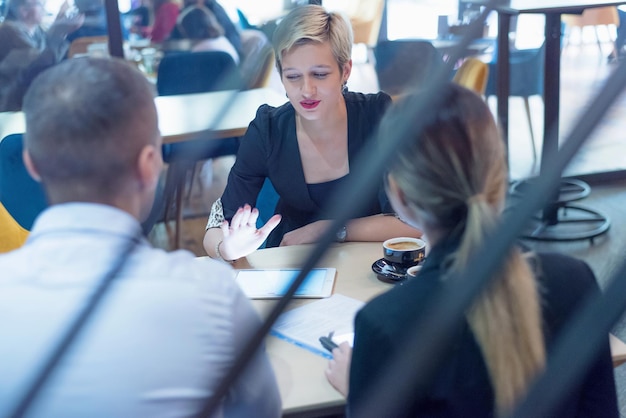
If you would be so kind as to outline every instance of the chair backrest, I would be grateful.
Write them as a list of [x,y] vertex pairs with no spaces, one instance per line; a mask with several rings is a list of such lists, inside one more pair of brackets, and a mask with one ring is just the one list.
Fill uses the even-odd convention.
[[16,220],[11,216],[0,202],[0,253],[4,253],[21,247],[27,239],[29,232],[18,224]]
[[88,52],[88,47],[93,44],[108,44],[108,36],[104,35],[102,36],[92,36],[80,37],[73,40],[70,45],[68,52],[68,57],[71,58],[77,54],[84,54]]
[[[516,50],[510,52],[510,96],[527,97],[535,95],[543,95],[544,54],[545,46],[545,42],[541,47],[532,49]],[[489,64],[489,72],[487,86],[485,90],[485,95],[489,96],[497,94],[496,93],[497,55]]]
[[221,51],[205,51],[201,52],[185,52],[166,54],[159,64],[157,75],[157,91],[160,96],[196,93],[242,88],[242,83],[239,70],[233,59],[228,53]]
[[[30,230],[35,219],[47,206],[45,194],[41,184],[32,179],[25,168],[22,157],[22,134],[11,134],[0,141],[0,203],[6,211],[19,227],[13,226],[11,230],[25,239],[24,232]],[[7,225],[12,222],[7,221]]]
[[356,9],[353,14],[349,16],[353,31],[354,43],[357,44],[362,43],[373,47],[377,44],[379,33],[381,26],[385,0],[359,0]]
[[259,30],[251,29],[246,29],[241,31],[242,52],[241,61],[239,66],[242,77],[245,83],[245,88],[248,89],[266,87],[269,83],[271,73],[274,67],[274,52],[271,43],[265,34]]
[[[278,192],[275,189],[270,179],[266,178],[257,198],[255,205],[259,212],[259,215],[256,222],[257,228],[261,228],[275,213],[275,211],[279,198]],[[259,248],[265,248],[267,242],[264,242]]]
[[606,7],[602,7],[586,9],[579,15],[563,14],[561,17],[562,21],[567,25],[571,27],[578,27],[602,25],[619,25],[620,22],[616,6],[608,6]]
[[430,41],[422,40],[413,40],[404,39],[391,41],[381,41],[373,48],[376,61],[375,68],[379,83],[380,89],[393,96],[401,95],[411,90],[419,88],[421,82],[425,80],[428,75],[438,70],[443,62],[442,57]]
[[474,91],[480,95],[484,95],[488,79],[489,72],[489,68],[488,64],[474,57],[468,57],[458,69],[453,78],[453,82],[470,89]]

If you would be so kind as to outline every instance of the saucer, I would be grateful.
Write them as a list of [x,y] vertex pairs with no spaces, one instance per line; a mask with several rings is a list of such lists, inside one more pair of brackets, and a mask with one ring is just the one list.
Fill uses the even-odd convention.
[[400,283],[406,280],[406,271],[407,267],[404,267],[390,263],[383,258],[382,258],[372,263],[372,269],[376,274],[378,279],[384,282],[395,284]]

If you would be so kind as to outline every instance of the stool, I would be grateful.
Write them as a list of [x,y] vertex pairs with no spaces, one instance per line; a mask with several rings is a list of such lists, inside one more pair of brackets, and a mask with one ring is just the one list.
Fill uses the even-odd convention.
[[[531,218],[528,225],[522,234],[522,238],[546,241],[571,241],[589,239],[592,244],[594,238],[607,232],[610,227],[610,220],[600,212],[581,206],[572,204],[571,202],[582,200],[590,194],[590,188],[588,184],[576,179],[563,179],[556,198],[549,202],[541,213]],[[533,180],[527,180],[513,184],[511,188],[511,196],[518,199],[527,187],[532,187]]]

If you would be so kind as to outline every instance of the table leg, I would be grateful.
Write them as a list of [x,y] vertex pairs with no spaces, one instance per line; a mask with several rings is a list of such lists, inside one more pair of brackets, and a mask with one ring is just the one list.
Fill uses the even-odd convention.
[[[557,156],[559,144],[559,123],[560,101],[560,72],[561,50],[561,13],[546,13],[545,18],[545,54],[544,77],[544,131],[542,149],[542,154],[540,160],[540,170],[542,174],[552,159]],[[548,225],[554,225],[558,223],[558,207],[556,203],[560,191],[556,190],[543,212],[543,221]]]
[[[570,202],[584,198],[587,193],[574,193],[574,197],[568,193],[569,183],[565,182],[560,189],[555,190],[537,219],[532,219],[529,223],[528,233],[522,235],[526,238],[553,241],[561,241],[590,239],[592,243],[594,238],[608,231],[611,223],[606,216],[594,210],[571,204]],[[557,12],[550,12],[545,14],[545,54],[544,77],[544,131],[540,167],[542,174],[557,156],[559,149],[560,78],[561,44],[561,14]],[[580,185],[574,184],[575,189]]]
[[508,124],[510,83],[509,79],[510,75],[510,68],[509,55],[510,57],[509,45],[510,15],[505,13],[498,13],[498,29],[497,48],[498,48],[496,89],[498,122],[501,127],[501,131],[508,151]]

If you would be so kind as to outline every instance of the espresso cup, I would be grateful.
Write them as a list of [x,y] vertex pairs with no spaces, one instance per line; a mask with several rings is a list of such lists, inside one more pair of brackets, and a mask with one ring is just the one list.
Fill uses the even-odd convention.
[[423,260],[425,256],[425,251],[426,243],[420,239],[408,237],[399,237],[389,239],[383,242],[383,250],[384,258],[387,262],[403,266],[404,267],[417,264]]
[[408,278],[412,278],[416,277],[422,268],[423,265],[421,264],[417,265],[415,265],[410,267],[406,269],[406,274]]

